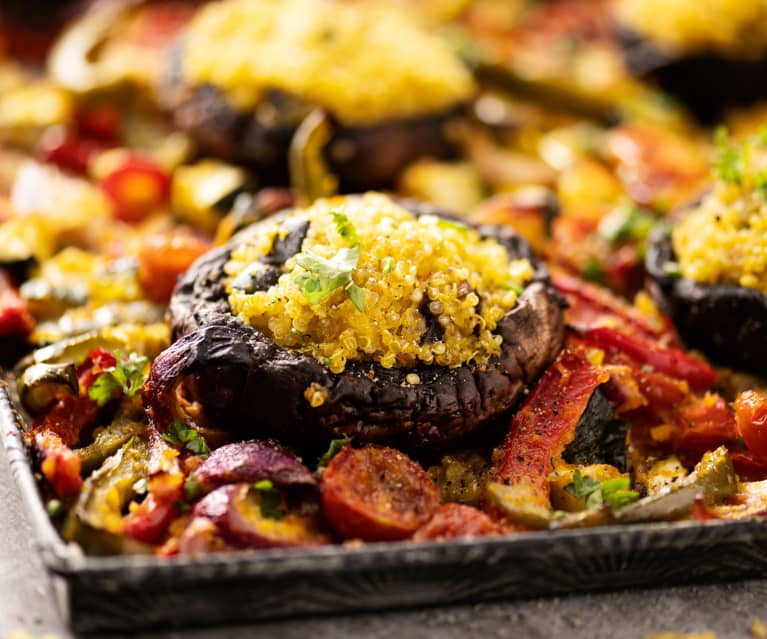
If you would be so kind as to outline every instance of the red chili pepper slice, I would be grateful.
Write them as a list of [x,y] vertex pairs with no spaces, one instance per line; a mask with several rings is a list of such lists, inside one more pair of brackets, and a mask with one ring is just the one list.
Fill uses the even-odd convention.
[[509,486],[529,481],[540,504],[550,508],[549,484],[548,477],[552,469],[551,459],[560,453],[572,439],[578,422],[595,390],[610,378],[607,371],[592,364],[588,359],[584,350],[568,348],[550,365],[518,412],[513,417],[509,431],[502,448],[503,453],[496,480]]
[[692,358],[679,349],[664,347],[636,336],[631,336],[609,327],[598,327],[584,330],[579,334],[584,342],[605,350],[615,349],[624,353],[640,364],[650,366],[657,371],[678,379],[686,380],[694,390],[704,390],[710,388],[716,379],[716,372],[708,364]]
[[35,327],[35,321],[28,309],[26,303],[20,296],[17,289],[5,271],[0,270],[0,337],[9,336],[19,336],[28,334]]
[[140,221],[166,204],[169,198],[171,179],[168,173],[154,162],[137,156],[131,156],[122,165],[105,176],[101,181],[101,187],[113,202],[115,216],[124,221],[132,223]]

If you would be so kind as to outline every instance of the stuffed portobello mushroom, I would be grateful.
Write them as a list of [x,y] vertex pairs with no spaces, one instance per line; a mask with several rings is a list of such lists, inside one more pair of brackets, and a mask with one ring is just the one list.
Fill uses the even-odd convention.
[[649,238],[646,263],[653,291],[671,316],[680,333],[690,347],[700,349],[717,363],[763,375],[767,373],[767,227],[767,192],[764,187],[767,164],[767,148],[761,136],[736,144],[720,140],[713,188],[698,202],[681,213],[673,229],[657,228]]
[[[163,103],[171,110],[178,126],[191,134],[205,150],[229,160],[253,165],[265,179],[284,180],[288,170],[288,151],[297,129],[305,121],[299,146],[308,140],[348,192],[391,185],[402,168],[420,156],[444,157],[453,151],[445,138],[445,127],[474,92],[472,76],[444,42],[428,33],[405,16],[390,9],[323,3],[310,0],[226,0],[212,3],[198,12],[173,51],[166,80],[160,92]],[[320,132],[307,118],[318,109],[327,115],[329,124]]]
[[332,438],[350,437],[356,441],[387,441],[411,449],[453,442],[509,411],[560,350],[563,339],[563,303],[523,240],[507,227],[470,227],[423,204],[396,202],[381,194],[322,199],[307,209],[290,210],[253,225],[201,259],[179,281],[168,312],[176,342],[155,360],[143,393],[151,418],[160,430],[178,418],[208,435],[225,439],[274,436],[298,446],[324,445]]
[[630,70],[640,76],[652,78],[667,92],[675,96],[703,122],[717,122],[727,106],[750,104],[767,96],[763,81],[767,70],[767,5],[761,0],[715,0],[706,2],[704,8],[697,0],[618,0],[614,6],[619,35]]

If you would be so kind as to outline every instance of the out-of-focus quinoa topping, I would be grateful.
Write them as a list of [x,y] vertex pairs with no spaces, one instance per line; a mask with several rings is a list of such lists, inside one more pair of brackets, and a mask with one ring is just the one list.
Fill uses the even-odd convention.
[[[277,284],[267,290],[250,292],[230,286],[233,279],[270,252],[275,239],[282,233],[284,220],[275,220],[272,230],[234,250],[227,267],[229,300],[234,314],[269,336],[280,345],[314,357],[334,372],[343,372],[347,361],[374,361],[386,368],[415,366],[418,362],[454,367],[471,362],[480,366],[500,353],[502,337],[493,333],[504,315],[514,307],[525,284],[534,277],[529,260],[511,260],[505,248],[494,239],[481,237],[475,229],[426,214],[418,217],[385,196],[371,193],[360,197],[319,200],[309,208],[291,215],[310,222],[300,253],[287,260]],[[339,266],[339,277],[319,293],[312,282],[317,272],[312,270],[316,263]]]
[[757,137],[735,144],[720,140],[715,169],[716,180],[712,191],[704,198],[699,206],[685,215],[675,227],[672,235],[673,247],[679,262],[681,274],[686,278],[705,284],[731,284],[755,289],[767,294],[767,133],[763,132]]

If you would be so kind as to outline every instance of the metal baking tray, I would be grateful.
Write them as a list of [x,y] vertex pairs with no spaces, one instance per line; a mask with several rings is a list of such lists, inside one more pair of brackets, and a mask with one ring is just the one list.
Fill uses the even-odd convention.
[[48,518],[18,428],[23,424],[0,381],[0,436],[35,530],[35,544],[56,583],[60,603],[74,631],[84,633],[240,623],[269,618],[453,604],[632,587],[731,580],[764,575],[767,568],[767,520],[662,523],[522,534],[501,538],[430,543],[387,543],[350,547],[336,546],[307,550],[244,551],[203,557],[158,559],[151,556],[86,557],[76,545],[64,543]]

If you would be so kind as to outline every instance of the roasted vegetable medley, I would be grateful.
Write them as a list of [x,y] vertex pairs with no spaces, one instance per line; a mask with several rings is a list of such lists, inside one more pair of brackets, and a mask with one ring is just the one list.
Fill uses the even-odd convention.
[[331,544],[513,535],[521,532],[664,521],[767,517],[767,112],[761,82],[743,81],[767,69],[764,33],[747,25],[763,19],[763,2],[717,2],[715,21],[687,0],[418,0],[96,1],[59,5],[32,23],[14,3],[0,23],[0,365],[50,518],[65,539],[94,554],[151,553],[163,556]]

